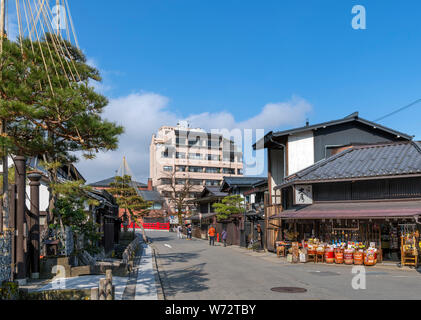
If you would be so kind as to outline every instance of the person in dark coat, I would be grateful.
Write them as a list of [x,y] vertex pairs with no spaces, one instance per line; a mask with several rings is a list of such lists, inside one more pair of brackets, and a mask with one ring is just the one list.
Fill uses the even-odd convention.
[[260,245],[260,249],[261,251],[264,247],[263,242],[263,231],[260,224],[258,224],[257,227],[257,239]]
[[187,230],[187,238],[188,240],[192,240],[192,226],[190,225],[188,225]]
[[224,245],[225,248],[227,245],[227,235],[228,235],[226,230],[224,229],[222,233],[221,234]]

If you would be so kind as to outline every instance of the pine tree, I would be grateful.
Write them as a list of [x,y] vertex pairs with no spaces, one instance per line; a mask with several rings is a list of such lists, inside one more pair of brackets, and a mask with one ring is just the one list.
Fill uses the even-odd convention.
[[244,201],[242,197],[238,195],[231,195],[233,196],[228,196],[223,199],[221,203],[217,203],[212,206],[217,214],[217,218],[219,221],[228,219],[231,215],[235,214],[239,214],[243,212],[244,212],[244,207],[243,205]]
[[[118,146],[118,136],[122,134],[124,129],[116,124],[102,118],[102,114],[108,102],[105,97],[95,92],[93,88],[89,86],[89,81],[101,81],[98,70],[86,64],[86,58],[82,52],[67,41],[58,41],[55,35],[47,34],[44,40],[36,44],[27,39],[23,40],[22,45],[7,40],[4,42],[3,53],[0,58],[0,118],[7,121],[7,135],[0,138],[0,147],[6,146],[9,153],[27,156],[41,156],[48,171],[51,184],[59,181],[57,172],[59,167],[76,161],[75,152],[81,152],[85,158],[92,159],[98,151],[115,150]],[[52,220],[57,197],[50,196],[49,216]]]
[[121,177],[116,175],[114,182],[110,184],[111,188],[109,191],[116,199],[117,202],[120,207],[130,214],[131,220],[133,223],[133,231],[135,234],[136,223],[140,226],[142,230],[143,236],[145,242],[147,241],[143,224],[143,217],[149,213],[152,203],[145,201],[142,197],[138,195],[136,182],[132,181],[132,176],[126,175]]

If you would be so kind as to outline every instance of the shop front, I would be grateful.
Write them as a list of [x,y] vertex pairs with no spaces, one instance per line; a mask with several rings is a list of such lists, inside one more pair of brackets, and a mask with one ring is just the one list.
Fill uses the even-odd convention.
[[377,263],[392,261],[403,266],[417,266],[419,261],[421,223],[421,142],[403,142],[360,146],[351,146],[346,150],[286,178],[283,184],[275,189],[281,194],[281,211],[270,217],[271,225],[278,226],[276,245],[278,254],[290,254],[289,260],[296,262],[309,260],[318,262],[373,265]]
[[388,261],[400,263],[409,266],[417,266],[419,259],[421,226],[418,222],[421,211],[421,201],[385,201],[381,202],[353,203],[333,203],[315,204],[299,208],[286,210],[276,216],[270,218],[280,220],[280,226],[279,236],[275,244],[278,254],[290,254],[289,260],[293,262],[308,262],[308,261],[345,264],[358,264],[373,265]]

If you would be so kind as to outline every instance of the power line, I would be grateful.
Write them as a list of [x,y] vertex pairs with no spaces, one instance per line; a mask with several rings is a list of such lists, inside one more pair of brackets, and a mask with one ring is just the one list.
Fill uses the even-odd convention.
[[398,113],[407,109],[411,107],[416,104],[420,103],[421,101],[421,99],[419,99],[409,104],[394,111],[380,118],[375,120],[375,122],[378,122],[383,120]]

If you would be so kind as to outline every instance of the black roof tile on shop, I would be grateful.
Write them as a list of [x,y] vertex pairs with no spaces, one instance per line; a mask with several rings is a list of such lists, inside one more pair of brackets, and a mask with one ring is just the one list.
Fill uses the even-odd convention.
[[375,177],[417,174],[421,174],[421,142],[409,141],[411,142],[401,142],[359,146],[354,146],[338,154],[317,163],[305,169],[286,178],[284,183],[281,187],[291,183],[306,182],[328,181]]

